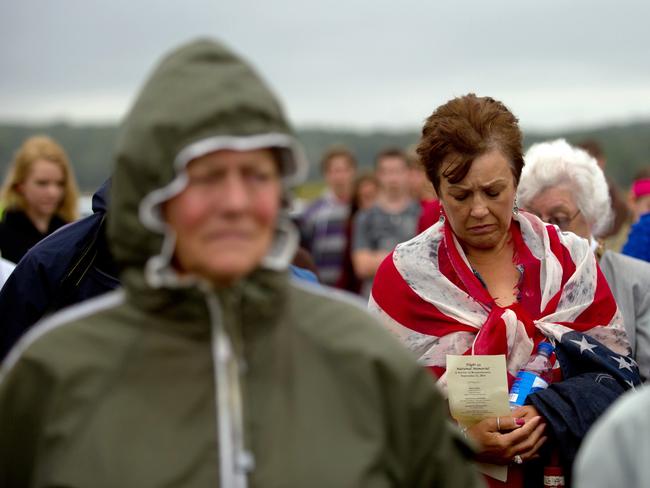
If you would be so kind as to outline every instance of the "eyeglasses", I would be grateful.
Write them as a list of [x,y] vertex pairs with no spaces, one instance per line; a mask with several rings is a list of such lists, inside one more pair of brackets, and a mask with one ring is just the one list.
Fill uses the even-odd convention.
[[564,216],[552,216],[545,220],[547,223],[558,226],[562,231],[568,231],[571,222],[581,213],[579,209],[574,215],[570,217]]

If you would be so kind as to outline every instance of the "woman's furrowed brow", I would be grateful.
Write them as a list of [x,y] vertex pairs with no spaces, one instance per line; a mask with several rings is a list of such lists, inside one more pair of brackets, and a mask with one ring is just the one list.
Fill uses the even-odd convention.
[[[483,189],[488,188],[496,184],[507,182],[505,178],[498,178],[496,179],[479,185],[479,187]],[[472,188],[471,186],[462,185],[458,184],[450,184],[448,189],[456,189],[466,191]]]

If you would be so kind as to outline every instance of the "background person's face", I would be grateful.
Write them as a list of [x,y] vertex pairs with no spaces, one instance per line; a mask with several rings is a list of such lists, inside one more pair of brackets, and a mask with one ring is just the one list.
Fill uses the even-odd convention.
[[374,181],[366,180],[361,183],[358,188],[358,193],[357,197],[359,209],[367,209],[373,206],[376,200],[378,190],[377,186]]
[[449,224],[466,251],[491,249],[499,244],[507,237],[511,221],[516,190],[510,163],[499,150],[491,150],[475,159],[464,179],[455,184],[450,184],[442,174],[448,167],[443,163],[441,170],[439,199]]
[[583,214],[579,210],[574,198],[575,190],[566,185],[552,186],[541,191],[531,200],[526,209],[530,212],[538,216],[542,221],[556,225],[563,231],[567,232],[572,232],[588,240],[591,236],[591,229]]
[[39,217],[50,217],[54,215],[59,208],[63,198],[65,189],[65,179],[63,170],[58,164],[48,160],[41,159],[34,162],[31,167],[26,179],[19,185],[18,190],[24,198],[28,213],[32,214]]
[[224,151],[215,152],[189,162],[187,170],[189,179],[188,186],[165,204],[166,221],[176,234],[175,264],[180,272],[198,275],[220,285],[228,285],[252,272],[260,263],[270,248],[280,205],[281,187],[277,166],[270,151],[266,150],[242,151]]
[[348,198],[351,193],[355,176],[355,169],[347,158],[343,156],[336,156],[329,161],[325,175],[326,182],[331,191],[340,198]]
[[410,190],[410,172],[406,161],[400,157],[386,156],[379,161],[377,167],[376,176],[380,184],[381,190],[391,194],[407,194]]

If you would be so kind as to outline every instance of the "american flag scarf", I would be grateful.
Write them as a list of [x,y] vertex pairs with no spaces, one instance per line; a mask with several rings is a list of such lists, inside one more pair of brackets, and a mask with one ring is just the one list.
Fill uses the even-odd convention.
[[[446,394],[446,355],[451,354],[505,354],[510,385],[539,342],[549,340],[557,346],[564,338],[582,353],[596,350],[589,345],[597,345],[604,361],[615,371],[622,373],[617,378],[626,388],[638,383],[638,371],[634,362],[629,356],[630,348],[617,305],[587,241],[571,233],[564,233],[527,212],[520,212],[512,218],[511,231],[515,252],[515,262],[522,272],[517,303],[507,307],[497,305],[472,269],[448,223],[439,222],[409,241],[400,244],[383,262],[376,275],[368,307],[378,313],[386,327],[416,354],[420,363],[430,368],[439,378],[438,385]],[[556,378],[560,377],[559,366],[556,362]]]

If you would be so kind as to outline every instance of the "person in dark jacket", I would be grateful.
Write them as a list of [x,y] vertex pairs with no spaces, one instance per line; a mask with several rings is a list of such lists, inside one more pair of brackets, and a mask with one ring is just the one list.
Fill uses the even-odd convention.
[[115,289],[119,284],[117,268],[107,247],[105,232],[106,212],[111,180],[107,180],[93,196],[93,214],[66,226],[41,241],[28,251],[0,291],[0,317],[3,317],[0,327],[0,361],[19,338],[44,315]]
[[28,250],[39,241],[67,223],[76,220],[78,216],[77,209],[78,192],[73,172],[64,149],[56,142],[47,136],[35,136],[26,140],[17,152],[0,194],[0,205],[5,211],[0,222],[0,253],[2,257],[16,264]]

